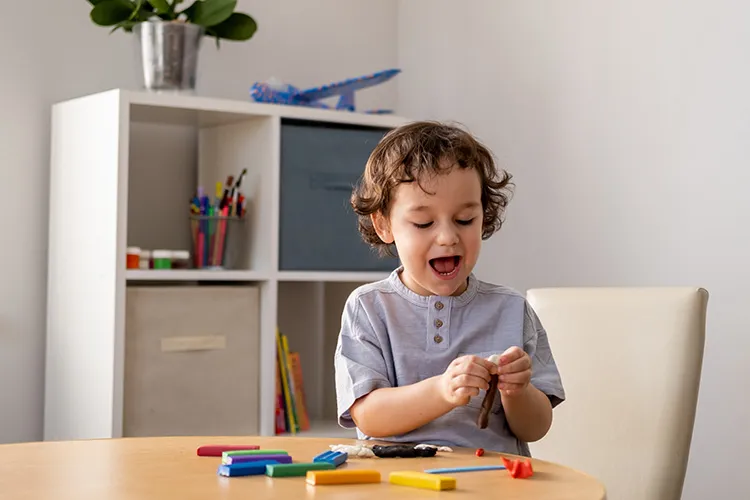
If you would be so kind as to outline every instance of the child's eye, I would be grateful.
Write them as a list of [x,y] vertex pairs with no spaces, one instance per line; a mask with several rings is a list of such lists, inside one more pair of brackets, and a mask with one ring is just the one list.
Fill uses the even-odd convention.
[[424,229],[430,227],[432,224],[432,222],[427,222],[429,223],[417,224],[419,223],[414,223],[414,226],[418,227],[416,228]]
[[457,220],[457,223],[461,225],[470,225],[476,219],[474,218],[467,220]]

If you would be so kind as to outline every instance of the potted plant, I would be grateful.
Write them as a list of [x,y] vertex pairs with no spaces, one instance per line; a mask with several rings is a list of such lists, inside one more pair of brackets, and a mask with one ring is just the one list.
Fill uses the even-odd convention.
[[121,29],[136,36],[142,65],[144,86],[149,90],[162,91],[195,91],[199,46],[203,36],[215,37],[218,48],[221,39],[236,41],[248,40],[255,34],[257,27],[255,20],[249,15],[235,11],[237,0],[142,0],[87,0],[93,6],[89,16],[96,25],[112,27],[111,33]]

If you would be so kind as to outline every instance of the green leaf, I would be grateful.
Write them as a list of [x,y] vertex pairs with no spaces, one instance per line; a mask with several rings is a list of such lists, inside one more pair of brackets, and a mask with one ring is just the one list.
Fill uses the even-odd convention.
[[96,5],[107,0],[88,0],[92,5]]
[[212,28],[206,28],[205,34],[208,38],[209,37],[215,38],[216,48],[219,49],[220,47],[220,38]]
[[148,3],[153,7],[155,12],[160,13],[166,13],[170,10],[170,6],[167,0],[148,0]]
[[119,23],[113,27],[110,31],[110,35],[120,29],[124,29],[123,30],[128,33],[131,33],[134,27],[137,23],[130,21],[124,21],[120,23]]
[[254,19],[246,14],[240,13],[233,13],[228,19],[210,28],[217,37],[229,40],[240,41],[248,40],[254,35],[257,30],[257,24]]
[[129,19],[137,10],[136,6],[129,0],[103,0],[94,6],[90,14],[92,21],[96,24],[102,26],[112,26]]
[[136,10],[134,10],[128,21],[132,21],[133,23],[147,21],[151,18],[155,16],[161,17],[162,15],[155,13],[151,5],[143,0],[137,0]]
[[138,18],[144,14],[141,10],[141,9],[143,5],[143,0],[134,0],[137,2],[135,8],[131,14],[128,20],[132,21]]
[[197,1],[188,9],[185,12],[192,23],[207,27],[215,26],[229,18],[233,12],[236,6],[237,0],[204,0],[202,1]]

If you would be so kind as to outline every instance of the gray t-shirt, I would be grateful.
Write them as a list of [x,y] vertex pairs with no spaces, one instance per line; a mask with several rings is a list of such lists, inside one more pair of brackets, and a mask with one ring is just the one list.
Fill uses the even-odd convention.
[[[544,329],[535,313],[521,294],[509,288],[480,281],[470,274],[467,290],[459,296],[421,296],[408,289],[401,281],[398,268],[386,279],[358,287],[348,298],[342,316],[341,329],[335,353],[335,374],[339,425],[346,428],[356,427],[348,411],[355,400],[378,388],[406,386],[443,373],[454,358],[470,353],[486,358],[494,354],[500,354],[513,345],[522,347],[532,359],[532,384],[548,396],[554,408],[565,399],[564,389]],[[506,422],[500,396],[496,397],[487,429],[479,429],[476,423],[485,390],[468,403],[407,434],[380,438],[388,441],[471,447],[529,456],[528,444],[517,439]],[[359,439],[372,439],[357,429]]]

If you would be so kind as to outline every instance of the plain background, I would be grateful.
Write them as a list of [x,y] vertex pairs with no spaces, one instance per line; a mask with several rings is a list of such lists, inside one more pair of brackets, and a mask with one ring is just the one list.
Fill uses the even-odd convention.
[[[744,466],[749,443],[750,402],[742,395],[750,370],[744,360],[749,348],[750,295],[745,284],[750,276],[750,237],[744,224],[750,219],[750,201],[745,196],[750,180],[750,73],[748,62],[750,4],[738,0],[597,2],[593,1],[540,2],[417,0],[286,0],[277,2],[240,0],[238,9],[256,16],[260,28],[255,38],[244,44],[224,43],[218,51],[211,41],[202,47],[199,94],[245,100],[251,83],[273,76],[306,87],[397,66],[405,70],[396,81],[358,94],[361,107],[394,107],[411,118],[435,118],[460,121],[492,147],[501,165],[514,173],[517,188],[502,231],[486,243],[477,271],[482,277],[524,290],[536,286],[597,285],[699,285],[709,289],[709,327],[698,412],[684,498],[735,497],[750,490]],[[4,210],[0,267],[0,442],[37,440],[42,438],[49,147],[49,106],[54,102],[115,87],[138,88],[134,40],[90,24],[86,0],[40,0],[14,3],[13,18],[0,33],[0,181]],[[32,16],[32,5],[45,13]]]
[[490,145],[501,164],[515,175],[516,194],[508,209],[506,226],[485,245],[477,273],[486,279],[502,282],[521,290],[542,286],[599,285],[685,285],[706,287],[710,292],[704,366],[691,454],[683,499],[747,498],[750,484],[745,468],[750,447],[750,402],[743,391],[749,379],[750,317],[750,232],[750,198],[746,195],[750,179],[750,72],[748,65],[750,2],[719,0],[710,2],[657,0],[621,2],[582,1],[549,2],[479,1],[463,2],[412,0],[399,3],[399,64],[408,70],[399,80],[399,112],[410,116],[460,120]]

